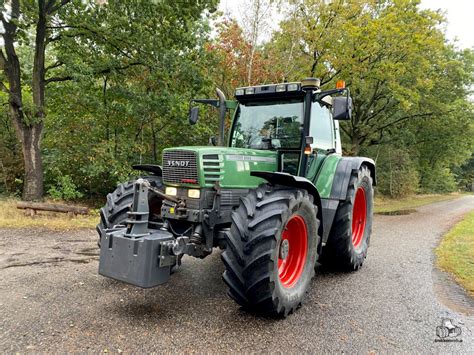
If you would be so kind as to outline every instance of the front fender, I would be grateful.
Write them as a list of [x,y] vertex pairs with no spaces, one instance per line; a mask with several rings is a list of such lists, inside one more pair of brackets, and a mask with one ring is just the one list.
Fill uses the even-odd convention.
[[322,208],[321,199],[316,187],[311,181],[303,177],[299,176],[295,176],[287,173],[279,172],[265,172],[255,171],[250,173],[251,176],[255,176],[264,179],[273,185],[280,185],[302,189],[306,190],[309,194],[313,196],[314,204],[318,206],[317,216],[320,222],[318,234],[322,237],[323,233]]
[[137,165],[132,165],[132,168],[135,170],[144,171],[152,174],[158,176],[162,176],[162,167],[158,165],[150,164],[135,164]]

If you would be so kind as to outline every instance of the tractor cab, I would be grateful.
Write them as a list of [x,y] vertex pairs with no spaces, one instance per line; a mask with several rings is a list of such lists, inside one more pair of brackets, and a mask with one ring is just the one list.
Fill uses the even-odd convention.
[[[348,89],[344,89],[344,84],[338,83],[338,89],[322,92],[319,88],[319,79],[308,79],[302,82],[285,83],[239,88],[235,90],[235,97],[238,103],[232,122],[232,126],[228,140],[229,146],[235,147],[264,150],[273,150],[278,152],[278,159],[279,171],[294,175],[307,176],[308,168],[315,164],[312,170],[318,171],[324,158],[330,154],[342,154],[338,119],[349,119],[351,111],[351,102]],[[346,97],[339,97],[335,102],[330,95],[346,93]],[[339,114],[337,119],[333,119],[335,110]],[[306,159],[301,159],[304,155],[308,155]]]

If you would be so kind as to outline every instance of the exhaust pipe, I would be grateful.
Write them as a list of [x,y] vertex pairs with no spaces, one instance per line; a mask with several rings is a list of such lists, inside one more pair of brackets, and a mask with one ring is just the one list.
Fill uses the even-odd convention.
[[216,93],[219,99],[219,118],[220,122],[219,131],[218,142],[218,146],[223,146],[225,145],[224,138],[225,125],[226,105],[226,99],[224,93],[218,88],[216,88]]

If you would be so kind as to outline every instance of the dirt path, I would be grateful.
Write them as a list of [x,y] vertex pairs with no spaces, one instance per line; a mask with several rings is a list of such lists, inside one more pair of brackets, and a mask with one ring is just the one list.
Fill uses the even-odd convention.
[[[445,285],[450,282],[444,275],[433,272],[434,250],[441,235],[465,213],[474,208],[474,195],[419,208],[418,212],[404,216],[376,216],[368,259],[360,272],[347,274],[319,270],[303,308],[285,320],[268,319],[254,316],[239,309],[227,296],[221,277],[223,269],[218,251],[205,260],[183,259],[184,264],[168,284],[155,289],[143,290],[97,276],[96,235],[94,231],[76,231],[57,233],[45,231],[0,229],[0,352],[29,351],[107,351],[111,352],[166,351],[249,351],[366,352],[370,351],[449,352],[474,352],[474,320],[472,299],[466,299]],[[436,342],[435,330],[443,317],[452,318],[462,329],[461,342]]]

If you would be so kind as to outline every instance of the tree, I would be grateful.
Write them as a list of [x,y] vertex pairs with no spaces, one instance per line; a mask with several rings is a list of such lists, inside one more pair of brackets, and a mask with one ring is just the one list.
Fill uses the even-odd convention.
[[[143,65],[146,59],[150,61],[160,55],[149,46],[142,50],[140,36],[162,31],[160,37],[155,34],[155,40],[146,42],[149,45],[158,43],[165,44],[189,43],[187,27],[200,18],[200,14],[206,10],[214,11],[216,1],[212,0],[195,3],[154,2],[142,1],[125,3],[118,1],[101,2],[72,0],[45,0],[29,1],[11,0],[3,4],[0,14],[4,30],[2,34],[4,47],[0,52],[0,67],[5,75],[0,82],[2,90],[9,95],[9,114],[22,148],[25,170],[23,198],[27,200],[41,199],[43,195],[43,169],[41,143],[46,113],[46,89],[48,85],[81,78],[85,74],[105,74]],[[26,63],[21,64],[17,51],[19,45],[34,42],[34,50],[31,79],[23,80],[22,76]],[[88,52],[100,52],[100,48],[108,50],[95,57],[80,58]],[[81,53],[70,51],[76,57],[68,56],[66,49],[89,48]],[[80,69],[91,70],[84,74]],[[106,21],[106,25],[102,27],[102,21]],[[49,54],[51,63],[47,63]]]
[[267,46],[278,54],[281,68],[292,68],[287,74],[290,79],[297,80],[307,76],[320,76],[323,87],[333,87],[336,79],[345,79],[352,92],[354,108],[352,121],[341,125],[345,140],[350,144],[352,154],[358,154],[362,146],[378,145],[393,139],[395,133],[409,121],[439,118],[453,110],[451,95],[445,96],[446,92],[455,93],[465,101],[472,78],[471,72],[465,71],[462,80],[452,80],[454,73],[465,70],[464,57],[453,54],[454,49],[446,45],[444,34],[440,29],[444,19],[438,12],[420,9],[418,0],[362,0],[342,1],[306,0],[293,2],[294,6],[288,20],[283,22],[280,30],[274,37],[274,42]]
[[65,174],[70,175],[78,188],[89,196],[103,194],[133,174],[132,163],[157,163],[161,157],[161,151],[165,146],[183,144],[183,130],[190,131],[186,136],[186,144],[206,144],[214,125],[203,117],[198,125],[191,127],[186,123],[189,100],[193,97],[207,97],[211,92],[211,81],[206,77],[211,54],[204,47],[210,32],[207,15],[202,15],[203,3],[189,5],[195,6],[192,12],[181,3],[163,2],[156,4],[145,2],[140,6],[132,5],[128,2],[109,2],[108,7],[99,8],[93,16],[77,16],[77,8],[69,8],[60,22],[54,21],[52,26],[62,29],[62,38],[54,48],[55,58],[66,64],[56,70],[56,75],[64,77],[71,76],[75,79],[63,82],[50,93],[48,106],[50,110],[46,122],[50,133],[46,132],[44,142],[44,154],[46,162],[46,185],[52,185]]
[[[7,85],[1,80],[1,89],[9,95],[9,112],[18,139],[21,143],[24,161],[25,173],[23,198],[27,200],[41,199],[43,193],[43,170],[40,146],[43,130],[45,111],[45,88],[47,83],[46,74],[49,68],[45,68],[45,54],[47,43],[47,28],[50,18],[62,7],[71,1],[39,0],[36,4],[32,2],[20,2],[20,0],[11,0],[1,9],[0,18],[3,25],[3,41],[4,47],[0,52],[0,67],[3,71],[7,81]],[[15,44],[19,41],[18,29],[34,19],[35,25],[35,45],[31,83],[32,106],[25,105],[25,95],[21,77],[22,71]],[[35,11],[34,18],[30,16]]]
[[269,0],[250,0],[252,1],[247,1],[243,4],[242,19],[242,24],[244,37],[249,47],[250,53],[248,54],[247,67],[247,85],[252,85],[252,77],[254,69],[254,59],[259,49],[259,43],[262,39],[262,37],[270,34],[272,14],[277,10],[276,3]]
[[235,20],[226,19],[218,24],[218,35],[216,39],[207,45],[208,50],[216,57],[217,65],[209,71],[209,76],[212,77],[217,86],[221,88],[227,96],[232,96],[236,87],[275,82],[281,75],[279,70],[274,68],[274,60],[268,57],[258,46],[247,39],[242,29]]

